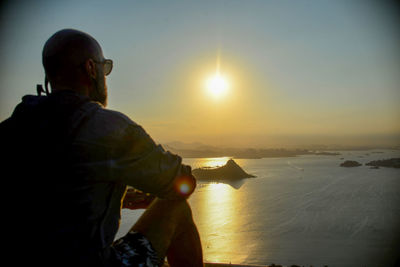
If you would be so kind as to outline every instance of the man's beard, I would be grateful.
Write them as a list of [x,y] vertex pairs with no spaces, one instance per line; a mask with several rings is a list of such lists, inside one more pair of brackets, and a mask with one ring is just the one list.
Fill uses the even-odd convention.
[[95,101],[101,103],[105,108],[107,105],[107,86],[105,82],[104,76],[100,76],[98,72],[97,78],[95,79],[93,79],[94,89],[89,94],[89,96],[92,101]]

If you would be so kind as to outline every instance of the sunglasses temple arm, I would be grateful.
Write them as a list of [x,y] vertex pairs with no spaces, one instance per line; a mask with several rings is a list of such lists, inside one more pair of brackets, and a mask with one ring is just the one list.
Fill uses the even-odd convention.
[[45,87],[46,95],[50,95],[49,94],[48,84],[49,82],[46,74],[45,79]]

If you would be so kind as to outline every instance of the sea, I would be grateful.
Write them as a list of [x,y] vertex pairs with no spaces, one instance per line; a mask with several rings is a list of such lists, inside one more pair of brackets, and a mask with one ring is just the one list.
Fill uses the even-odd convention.
[[[386,168],[372,169],[364,164],[373,160],[400,157],[400,150],[366,150],[362,151],[339,151],[340,155],[306,155],[284,158],[234,159],[246,172],[257,176],[232,183],[199,182],[197,189],[189,200],[201,238],[205,262],[265,265],[277,264],[284,265],[344,267],[357,266],[395,266],[395,262],[400,259],[400,169]],[[183,162],[195,168],[223,166],[230,157],[220,158],[184,158]],[[117,238],[125,234],[144,210],[133,211],[124,209]],[[346,160],[357,160],[363,166],[346,168],[339,165]]]

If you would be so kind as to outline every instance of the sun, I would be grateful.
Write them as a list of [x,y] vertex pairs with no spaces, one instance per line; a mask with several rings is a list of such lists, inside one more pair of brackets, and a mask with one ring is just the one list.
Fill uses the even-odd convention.
[[218,99],[224,97],[227,93],[229,88],[229,84],[227,79],[224,76],[217,72],[206,80],[206,87],[208,91],[208,92],[213,98]]

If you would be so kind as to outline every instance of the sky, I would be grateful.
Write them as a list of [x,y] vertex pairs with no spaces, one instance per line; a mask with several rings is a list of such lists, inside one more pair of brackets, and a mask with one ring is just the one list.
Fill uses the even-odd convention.
[[[399,6],[390,1],[354,0],[282,0],[180,1],[176,0],[144,1],[38,1],[9,1],[2,4],[0,11],[0,55],[2,62],[0,77],[0,120],[6,119],[24,94],[35,94],[36,84],[43,83],[44,73],[41,61],[41,53],[45,41],[58,30],[72,28],[89,33],[101,44],[105,57],[114,60],[114,69],[107,79],[109,94],[109,109],[120,111],[142,126],[159,144],[173,141],[200,142],[211,145],[241,147],[295,147],[324,144],[349,146],[400,145],[400,55]],[[217,67],[229,86],[224,96],[214,97],[207,90],[206,81],[216,73]]]

